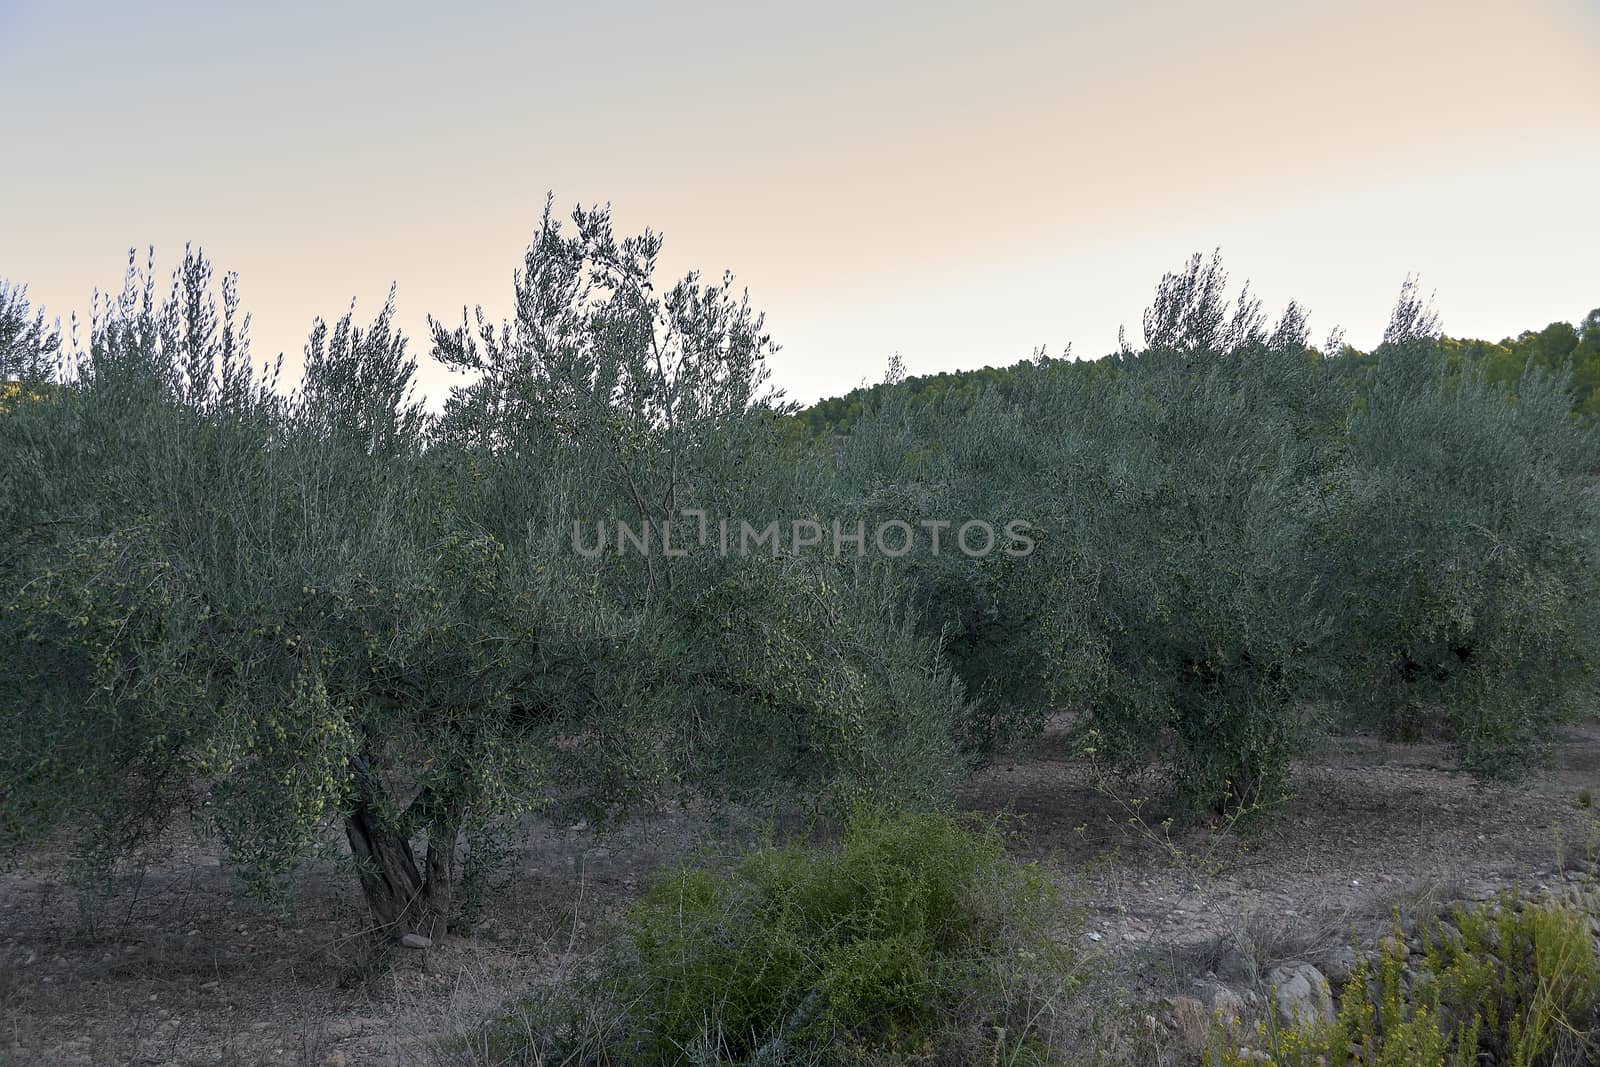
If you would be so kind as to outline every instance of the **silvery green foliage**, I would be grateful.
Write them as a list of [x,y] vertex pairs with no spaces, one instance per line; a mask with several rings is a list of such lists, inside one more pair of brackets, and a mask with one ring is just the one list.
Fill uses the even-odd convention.
[[[190,656],[206,647],[207,614],[195,600],[193,559],[169,553],[173,520],[201,521],[214,502],[195,473],[210,460],[234,474],[249,449],[229,434],[196,434],[207,414],[232,422],[275,406],[268,389],[253,389],[246,344],[235,323],[231,281],[223,289],[224,319],[219,327],[209,266],[198,253],[187,253],[168,300],[155,301],[153,278],[131,269],[121,299],[96,304],[86,348],[70,354],[78,378],[0,419],[8,461],[0,488],[0,517],[5,533],[0,579],[4,654],[10,679],[3,705],[6,729],[16,744],[7,747],[1,791],[6,795],[4,837],[11,843],[93,813],[103,816],[97,834],[113,849],[158,824],[173,807],[188,803],[192,784],[185,752],[210,726]],[[171,496],[182,487],[189,491],[178,507]]]
[[994,391],[950,407],[907,404],[893,393],[857,423],[840,464],[868,512],[1031,521],[1038,542],[1031,556],[967,560],[955,555],[903,561],[959,672],[976,698],[966,737],[978,746],[1038,727],[1051,706],[1072,710],[1085,748],[1126,768],[1161,750],[1169,757],[1183,791],[1204,802],[1257,800],[1277,784],[1284,754],[1304,725],[1294,713],[1309,663],[1296,654],[1313,643],[1326,620],[1304,612],[1311,593],[1298,565],[1303,527],[1294,520],[1302,485],[1330,463],[1346,396],[1309,354],[1305,313],[1294,304],[1272,325],[1246,289],[1230,308],[1219,260],[1192,259],[1185,271],[1164,277],[1145,322],[1145,349],[1092,364],[1040,359],[1017,372],[1005,397]]
[[[1143,314],[1144,350],[1204,355],[1236,351],[1262,345],[1267,341],[1266,320],[1260,300],[1250,295],[1248,283],[1241,288],[1230,313],[1227,298],[1227,278],[1218,249],[1208,261],[1196,252],[1181,272],[1166,274],[1158,285],[1154,301]],[[1304,317],[1299,308],[1291,303],[1277,330],[1277,340],[1303,344],[1305,338],[1294,336]]]
[[56,373],[61,342],[59,324],[47,324],[42,309],[36,311],[30,306],[26,285],[15,285],[0,277],[0,383],[11,381],[36,382],[50,379]]
[[956,669],[976,697],[967,734],[981,738],[1036,726],[1048,706],[1068,712],[1083,751],[1125,768],[1164,764],[1182,792],[1201,804],[1247,804],[1277,795],[1292,751],[1330,716],[1404,732],[1426,719],[1447,724],[1473,766],[1508,769],[1539,735],[1592,694],[1597,643],[1595,438],[1571,416],[1565,381],[1532,370],[1509,392],[1446,365],[1435,318],[1414,279],[1407,279],[1377,358],[1329,357],[1309,347],[1306,315],[1293,303],[1271,327],[1247,293],[1230,302],[1219,261],[1198,258],[1163,279],[1145,322],[1145,345],[1088,365],[1046,361],[1011,372],[1007,392],[929,405],[887,389],[840,449],[843,496],[870,514],[1026,516],[1042,527],[1034,554],[997,565],[952,559],[900,561]]
[[618,239],[606,208],[574,209],[569,233],[548,206],[514,285],[515,319],[496,327],[478,310],[475,324],[449,329],[433,321],[434,358],[475,378],[453,392],[440,429],[445,438],[537,457],[553,447],[576,451],[595,493],[592,504],[634,519],[671,520],[684,508],[713,508],[750,460],[765,419],[785,409],[768,386],[767,359],[776,349],[745,294],[734,291],[731,276],[707,285],[694,272],[658,294],[654,275],[663,239],[650,231]]
[[745,295],[736,293],[729,277],[709,285],[692,273],[659,294],[654,283],[661,236],[616,237],[606,209],[574,210],[569,233],[548,208],[514,285],[516,318],[503,326],[434,327],[435,357],[477,377],[453,393],[440,427],[443,438],[554,474],[557,483],[529,523],[677,524],[683,557],[608,553],[593,564],[582,586],[635,613],[641,627],[631,647],[617,650],[637,679],[633,722],[605,741],[630,766],[725,796],[843,804],[865,797],[929,800],[947,788],[956,765],[951,740],[963,699],[930,647],[893,609],[906,595],[871,573],[850,571],[823,557],[724,555],[712,535],[702,544],[685,508],[760,525],[772,518],[822,513],[818,464],[784,454],[776,419],[789,409],[767,386],[766,358],[776,349]]
[[1600,619],[1600,502],[1593,488],[1593,472],[1600,463],[1594,432],[1572,416],[1568,380],[1531,367],[1515,385],[1515,399],[1474,370],[1452,374],[1435,343],[1436,326],[1409,280],[1349,423],[1343,462],[1326,485],[1328,501],[1319,519],[1325,581],[1340,588],[1339,649],[1352,668],[1343,703],[1357,716],[1399,733],[1439,724],[1454,733],[1469,763],[1483,769],[1509,771],[1556,722],[1592,701]]
[[1011,401],[992,393],[927,406],[891,389],[877,404],[869,403],[839,451],[834,509],[863,516],[871,528],[884,521],[904,520],[920,531],[925,523],[944,523],[942,551],[934,554],[928,533],[917,550],[893,562],[911,584],[924,632],[937,641],[972,699],[960,732],[966,747],[982,752],[1041,723],[1047,699],[1037,656],[1035,600],[1027,594],[1028,560],[998,552],[970,559],[954,545],[959,524],[976,518],[1002,530],[1010,520],[1038,520],[1039,490],[1051,464],[1053,444],[1038,419],[1042,395],[1070,391],[1082,378],[1042,360],[1035,376],[1017,385]]
[[1029,475],[1044,532],[1017,593],[1038,621],[1033,648],[1051,701],[1072,711],[1082,750],[1115,765],[1132,768],[1155,756],[1170,765],[1180,791],[1201,804],[1248,804],[1272,798],[1280,787],[1287,753],[1308,725],[1298,709],[1316,662],[1306,653],[1322,641],[1329,622],[1305,567],[1304,491],[1337,455],[1331,437],[1346,398],[1307,350],[1305,315],[1293,304],[1270,330],[1256,301],[1243,293],[1228,315],[1220,264],[1194,258],[1185,272],[1164,278],[1146,320],[1147,345],[1097,373],[1061,373],[1031,413],[1041,453]]
[[277,401],[272,390],[282,360],[256,368],[249,355],[249,315],[241,314],[235,274],[228,273],[213,287],[213,266],[200,250],[186,246],[181,262],[173,272],[166,297],[157,299],[153,248],[142,270],[132,249],[122,290],[115,297],[94,293],[87,348],[72,352],[75,373],[82,379],[125,390],[159,390],[183,405],[202,412],[243,411],[270,407]]
[[364,444],[371,451],[385,453],[417,444],[425,428],[424,407],[414,396],[415,358],[406,353],[407,338],[394,325],[396,291],[392,286],[385,304],[369,328],[354,324],[355,304],[330,327],[320,318],[315,321],[305,347],[302,379],[295,396],[294,421],[304,429],[347,438]]
[[1333,458],[1317,432],[1318,417],[1337,410],[1337,401],[1299,345],[1276,349],[1260,342],[1236,351],[1150,350],[1125,366],[1097,407],[1079,424],[1049,486],[1050,528],[1038,555],[1042,647],[1053,696],[1077,712],[1084,749],[1126,766],[1162,752],[1181,791],[1200,803],[1250,804],[1276,796],[1288,753],[1305,728],[1298,706],[1329,623],[1306,568],[1306,489]]
[[268,891],[341,825],[380,929],[437,933],[449,922],[458,838],[487,819],[568,801],[606,813],[670,792],[844,809],[860,799],[938,801],[957,768],[951,737],[963,696],[895,605],[903,598],[882,575],[848,573],[825,560],[725,558],[705,548],[666,564],[578,556],[569,542],[573,517],[662,517],[689,505],[789,508],[804,483],[777,456],[772,407],[758,398],[765,339],[743,300],[689,278],[658,301],[651,296],[655,237],[615,241],[601,213],[583,213],[577,245],[558,238],[548,220],[530,255],[518,326],[464,343],[454,354],[474,372],[435,426],[410,398],[413,365],[388,303],[370,326],[314,324],[299,387],[285,399],[253,368],[231,278],[217,292],[205,257],[188,251],[166,299],[136,270],[118,299],[98,303],[75,381],[0,424],[8,457],[0,509],[5,526],[0,651],[11,684],[0,699],[0,724],[16,742],[0,757],[1,841],[9,852],[61,827],[85,828],[86,851],[111,858],[185,808],[204,815],[255,885]]

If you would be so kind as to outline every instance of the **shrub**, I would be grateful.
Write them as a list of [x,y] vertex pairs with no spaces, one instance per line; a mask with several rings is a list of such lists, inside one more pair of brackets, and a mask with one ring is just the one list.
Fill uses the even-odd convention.
[[[495,1027],[499,1060],[640,1063],[889,1063],[1045,1062],[1056,1020],[1054,999],[1073,985],[1073,959],[1048,936],[1060,916],[1060,901],[1042,870],[1007,859],[1001,832],[993,823],[945,815],[863,814],[850,821],[838,846],[762,847],[741,857],[730,871],[685,866],[661,879],[632,910],[598,976],[569,1003],[551,999],[526,1009],[520,1024],[504,1022]],[[577,1026],[562,1004],[590,1019]]]
[[[1376,966],[1362,961],[1345,984],[1338,1020],[1330,1027],[1260,1025],[1257,1043],[1278,1067],[1308,1067],[1355,1062],[1383,1067],[1468,1067],[1484,1059],[1509,1067],[1540,1067],[1593,1062],[1600,1049],[1591,1032],[1600,995],[1600,964],[1590,933],[1590,916],[1562,901],[1530,902],[1508,893],[1490,904],[1457,907],[1447,920],[1435,920],[1421,927],[1422,954],[1410,964],[1397,951],[1379,951]],[[1241,1051],[1232,1036],[1216,1033],[1207,1060],[1219,1067],[1238,1067],[1260,1061]],[[1404,943],[1404,933],[1397,928],[1389,944]]]

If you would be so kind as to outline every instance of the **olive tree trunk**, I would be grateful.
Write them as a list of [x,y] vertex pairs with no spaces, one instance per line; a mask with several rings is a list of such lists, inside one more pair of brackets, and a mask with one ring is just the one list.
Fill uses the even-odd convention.
[[436,810],[427,822],[428,840],[424,860],[420,866],[405,827],[412,821],[402,818],[398,827],[383,815],[381,783],[368,762],[358,757],[351,760],[357,795],[343,822],[363,892],[381,937],[395,941],[412,932],[435,941],[447,932],[451,916],[455,870],[454,856],[460,827],[459,814],[447,808]]

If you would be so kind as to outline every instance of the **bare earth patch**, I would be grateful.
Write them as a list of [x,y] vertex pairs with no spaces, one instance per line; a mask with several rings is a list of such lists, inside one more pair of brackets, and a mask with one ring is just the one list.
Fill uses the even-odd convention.
[[[0,875],[0,1062],[24,1064],[425,1064],[434,1060],[437,1039],[469,1027],[580,952],[661,864],[738,834],[682,813],[661,813],[599,838],[585,826],[530,825],[469,933],[428,951],[371,958],[361,931],[366,916],[350,876],[325,867],[309,871],[287,909],[271,910],[246,898],[211,846],[178,829],[139,863],[120,870],[108,893],[87,901],[64,881],[64,865],[53,857]],[[1600,726],[1586,725],[1563,733],[1547,768],[1515,786],[1484,783],[1454,769],[1448,747],[1340,739],[1296,769],[1294,798],[1257,830],[1161,832],[1158,810],[1140,808],[1145,827],[1130,823],[1128,803],[1096,787],[1053,735],[981,772],[962,790],[961,807],[1023,815],[1019,849],[1056,871],[1088,919],[1072,936],[1127,956],[1129,982],[1158,990],[1227,963],[1222,946],[1247,942],[1257,964],[1327,950],[1426,898],[1482,897],[1514,881],[1535,887],[1588,860],[1597,818],[1578,798],[1600,790]]]

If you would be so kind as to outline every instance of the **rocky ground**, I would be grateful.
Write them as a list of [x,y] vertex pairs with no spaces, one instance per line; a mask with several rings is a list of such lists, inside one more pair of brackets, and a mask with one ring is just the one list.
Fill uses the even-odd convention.
[[1449,746],[1341,738],[1296,768],[1293,797],[1255,827],[1199,828],[1173,836],[1163,832],[1159,810],[1142,808],[1136,791],[1101,790],[1049,734],[1023,758],[997,762],[968,785],[962,805],[977,810],[1011,810],[1023,816],[1022,852],[1080,881],[1089,913],[1089,936],[1140,949],[1194,953],[1247,932],[1260,940],[1348,942],[1351,921],[1376,929],[1394,909],[1428,898],[1484,898],[1514,882],[1537,888],[1600,853],[1600,812],[1590,806],[1600,794],[1600,726],[1588,725],[1563,732],[1549,765],[1517,784],[1484,781],[1456,769]]
[[[119,871],[108,891],[87,899],[66,883],[57,856],[0,875],[0,1062],[25,1064],[421,1064],[435,1062],[439,1039],[481,1019],[509,997],[568,966],[657,866],[733,832],[682,813],[663,813],[602,837],[566,820],[529,826],[467,935],[428,950],[375,960],[366,952],[361,907],[349,875],[325,866],[308,872],[288,907],[274,910],[245,898],[210,846],[177,829],[157,850]],[[1600,845],[1591,791],[1600,792],[1600,727],[1584,726],[1562,736],[1549,767],[1516,786],[1483,783],[1454,769],[1448,747],[1342,739],[1296,768],[1296,796],[1259,827],[1203,827],[1172,836],[1136,790],[1100,788],[1053,735],[980,773],[962,792],[964,808],[1020,814],[1019,850],[1056,871],[1082,919],[1062,927],[1090,953],[1115,952],[1134,996],[1168,1006],[1162,1022],[1181,1025],[1170,1007],[1263,989],[1273,968],[1306,962],[1335,974],[1352,929],[1376,937],[1394,916],[1439,900],[1486,897],[1504,885],[1558,885]]]

